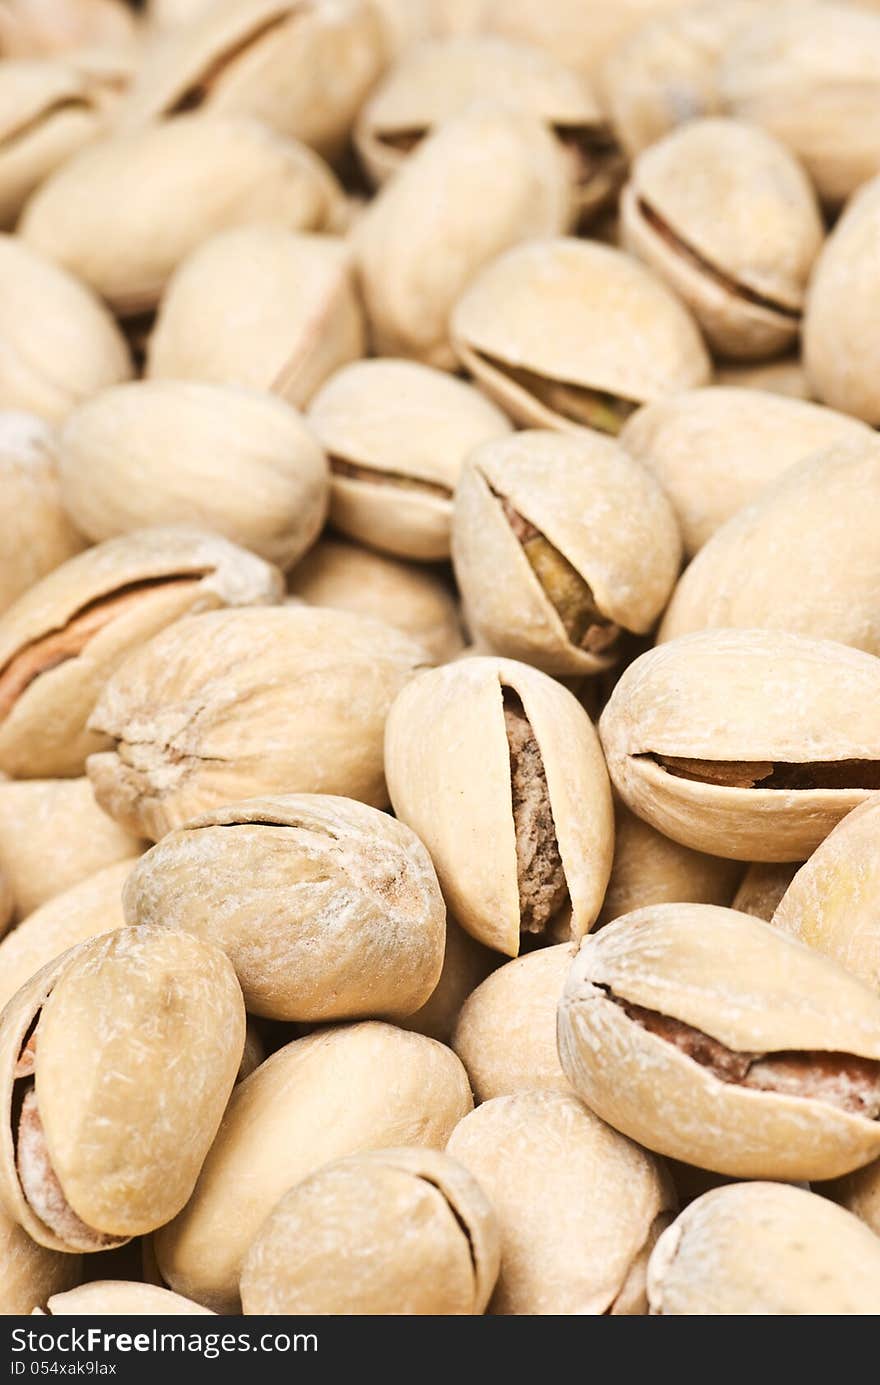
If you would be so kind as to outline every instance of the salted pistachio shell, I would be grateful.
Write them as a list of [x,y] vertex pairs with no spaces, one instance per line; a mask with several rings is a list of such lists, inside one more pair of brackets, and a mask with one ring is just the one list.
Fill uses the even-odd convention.
[[85,777],[58,780],[0,781],[0,861],[15,899],[16,916],[21,920],[49,900],[107,866],[122,861],[133,861],[142,851],[144,843],[113,820],[96,803],[90,782]]
[[[373,201],[352,232],[362,289],[376,355],[408,357],[452,371],[457,363],[449,337],[449,319],[456,302],[482,268],[514,244],[564,231],[572,221],[573,199],[564,153],[542,122],[530,112],[488,101],[474,103],[428,136]],[[456,254],[437,254],[437,246],[455,245]]]
[[742,389],[759,390],[798,400],[808,401],[813,398],[800,355],[793,353],[769,362],[718,362],[713,380],[715,384]]
[[328,376],[365,352],[365,331],[362,311],[355,291],[350,253],[344,241],[325,235],[298,235],[273,226],[250,226],[221,232],[196,249],[177,269],[164,295],[148,347],[147,376],[154,378],[204,380],[270,390],[297,407],[304,407]]
[[0,1316],[25,1315],[37,1309],[51,1295],[73,1289],[80,1281],[82,1274],[82,1260],[80,1256],[51,1250],[35,1242],[18,1223],[7,1216],[4,1210],[0,1207]]
[[880,1159],[838,1180],[819,1186],[822,1194],[831,1198],[863,1222],[880,1237]]
[[90,757],[87,768],[99,800],[114,817],[156,840],[201,812],[248,797],[285,792],[322,792],[357,798],[380,808],[388,802],[381,753],[388,708],[401,688],[427,661],[422,647],[382,622],[337,611],[288,607],[216,612],[181,620],[134,653],[106,685],[89,725],[100,734],[110,736],[116,748]]
[[667,135],[637,157],[621,202],[622,244],[653,268],[689,305],[711,346],[722,355],[757,360],[782,351],[797,339],[808,277],[823,240],[823,227],[815,194],[803,169],[785,146],[759,128],[726,118],[695,120]]
[[709,1192],[686,1209],[660,1239],[650,1259],[648,1274],[649,1309],[653,1315],[743,1316],[748,1315],[870,1315],[880,1313],[880,1241],[853,1217],[814,1193],[776,1183],[740,1183]]
[[131,924],[153,923],[190,933],[221,948],[233,963],[250,1013],[278,1020],[310,1022],[410,1015],[427,1000],[439,979],[444,948],[445,906],[429,856],[413,832],[381,811],[346,798],[306,793],[253,799],[205,813],[165,837],[142,858],[124,891],[125,916]]
[[48,1298],[46,1313],[51,1316],[158,1316],[213,1315],[212,1311],[161,1287],[150,1284],[117,1280],[99,1280],[88,1283],[68,1292],[56,1293]]
[[497,257],[475,280],[456,305],[451,322],[451,337],[459,361],[517,422],[527,427],[546,427],[578,432],[587,427],[616,435],[627,417],[641,404],[709,381],[710,364],[698,330],[688,311],[655,275],[633,258],[610,246],[567,238],[535,240]]
[[668,499],[650,472],[610,439],[583,431],[576,436],[532,429],[485,445],[472,452],[463,469],[455,495],[452,548],[455,571],[471,631],[499,654],[531,663],[551,674],[594,673],[613,664],[620,632],[647,633],[667,603],[680,568],[681,547],[677,521]]
[[606,0],[485,0],[481,14],[481,26],[491,31],[540,44],[577,71],[593,74],[609,52],[656,13],[675,7],[683,0],[622,0],[612,5]]
[[[773,920],[775,912],[794,876],[800,868],[799,863],[753,863],[748,866],[731,903],[731,908],[769,922]],[[725,901],[705,901],[721,903]]]
[[840,966],[763,921],[732,910],[697,904],[664,904],[627,914],[582,943],[568,976],[559,1011],[559,1053],[562,1066],[579,1097],[614,1127],[659,1153],[739,1178],[830,1179],[859,1167],[880,1155],[880,997]]
[[41,57],[77,49],[86,45],[109,45],[130,42],[135,34],[135,19],[130,9],[120,0],[5,0],[0,14],[0,52],[5,57]]
[[777,628],[835,641],[880,655],[880,553],[876,517],[880,510],[880,439],[866,436],[864,440],[836,445],[792,466],[717,531],[682,575],[663,618],[658,637],[661,642],[699,630],[722,627]]
[[0,1095],[4,1120],[0,1139],[0,1197],[7,1211],[34,1239],[52,1249],[97,1250],[152,1230],[173,1218],[187,1200],[218,1127],[241,1059],[245,1030],[245,1010],[232,967],[220,951],[189,936],[148,926],[120,929],[81,944],[41,970],[17,994],[0,1016]]
[[107,740],[88,730],[86,724],[106,681],[132,651],[182,616],[220,607],[274,603],[284,591],[280,572],[261,559],[215,535],[181,527],[149,529],[121,535],[73,557],[35,584],[0,618],[0,770],[23,779],[83,774],[88,754],[107,747]]
[[519,953],[522,933],[544,936],[558,914],[570,938],[578,939],[591,928],[601,904],[613,851],[613,819],[610,791],[598,741],[588,717],[571,693],[546,675],[521,663],[490,657],[472,657],[423,674],[398,696],[387,719],[385,769],[395,815],[412,827],[430,851],[449,909],[462,926],[475,937],[511,957]]
[[508,435],[512,430],[506,417],[470,385],[415,361],[383,359],[357,362],[337,372],[323,387],[309,407],[307,418],[330,460],[332,479],[330,517],[335,527],[351,537],[401,557],[435,561],[449,556],[453,492],[466,456],[481,443]]
[[714,386],[682,393],[643,407],[626,423],[620,439],[622,446],[651,470],[671,500],[679,520],[687,557],[692,557],[722,525],[758,496],[790,467],[822,449],[841,443],[869,438],[866,429],[854,419],[812,403],[770,395],[758,389]]
[[14,224],[27,198],[47,176],[100,132],[101,121],[85,83],[72,68],[60,63],[29,61],[4,61],[0,70],[0,226],[7,228]]
[[261,1226],[284,1193],[325,1163],[367,1150],[409,1145],[441,1149],[458,1121],[471,1109],[472,1099],[464,1070],[453,1052],[432,1040],[377,1021],[320,1030],[279,1050],[238,1086],[186,1209],[157,1235],[154,1243],[161,1273],[172,1288],[219,1312],[237,1311],[239,1279],[244,1259]]
[[78,276],[124,317],[153,310],[174,269],[204,240],[223,229],[255,223],[273,223],[289,230],[321,230],[331,227],[339,212],[341,193],[332,173],[315,153],[249,117],[184,115],[131,132],[116,132],[94,142],[58,169],[30,200],[18,228],[24,241]]
[[840,820],[880,783],[880,659],[840,644],[781,631],[721,629],[682,636],[639,657],[621,677],[602,716],[599,731],[612,781],[628,807],[664,834],[697,850],[745,861],[803,861]]
[[3,348],[0,360],[0,409],[29,411],[53,423],[60,422],[74,406],[97,391],[129,378],[132,367],[125,341],[111,317],[84,284],[16,236],[0,235],[0,340]]
[[148,526],[190,524],[223,535],[284,568],[291,566],[316,540],[325,519],[328,485],[327,462],[311,430],[292,406],[262,391],[205,382],[149,380],[102,392],[72,413],[59,437],[59,465],[63,502],[80,530],[96,542]]
[[192,110],[216,114],[249,115],[333,158],[341,154],[355,116],[381,70],[385,58],[383,26],[371,0],[219,0],[197,11],[190,22],[155,40],[146,56],[120,119],[125,128]]
[[498,954],[479,943],[459,926],[452,917],[447,917],[443,965],[437,985],[428,1000],[413,1014],[398,1021],[402,1027],[425,1035],[446,1044],[451,1044],[453,1032],[464,1003],[470,995],[497,966],[500,960]]
[[5,539],[0,554],[0,614],[37,581],[85,546],[85,541],[74,528],[62,505],[53,430],[46,421],[32,414],[10,411],[0,413],[0,521]]
[[435,663],[443,663],[460,653],[464,642],[458,608],[452,587],[443,572],[405,562],[346,542],[326,538],[321,540],[291,572],[288,579],[289,599],[320,607],[327,607],[373,617],[399,629],[423,645]]
[[638,1315],[646,1313],[645,1274],[648,1256],[674,1205],[671,1182],[655,1158],[607,1125],[568,1092],[537,1090],[497,1097],[481,1105],[455,1128],[446,1150],[474,1175],[495,1209],[501,1232],[501,1270],[489,1310],[498,1315]]
[[499,1269],[499,1234],[493,1210],[473,1177],[448,1156],[435,1150],[403,1148],[356,1155],[324,1167],[287,1192],[267,1219],[247,1255],[240,1281],[244,1315],[478,1315],[484,1311]]

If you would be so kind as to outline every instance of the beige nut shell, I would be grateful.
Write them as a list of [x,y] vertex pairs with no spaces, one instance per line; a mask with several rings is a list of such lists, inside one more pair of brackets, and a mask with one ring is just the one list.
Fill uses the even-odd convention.
[[115,1280],[97,1280],[67,1292],[56,1293],[47,1299],[47,1314],[53,1316],[160,1316],[213,1315],[211,1311],[156,1285]]
[[694,849],[746,861],[804,861],[841,818],[868,796],[867,788],[807,789],[738,788],[680,778],[649,757],[655,755],[712,761],[805,763],[875,761],[880,757],[880,659],[844,645],[780,631],[720,629],[682,636],[641,656],[622,675],[600,720],[600,736],[613,784],[629,808],[666,835]]
[[0,412],[0,519],[5,537],[0,559],[0,613],[48,572],[82,549],[86,543],[74,528],[61,503],[53,430],[45,420],[25,411]]
[[457,924],[451,917],[447,917],[445,949],[441,973],[435,989],[422,1007],[411,1015],[400,1021],[402,1027],[416,1031],[450,1045],[458,1017],[467,998],[498,965],[500,960],[499,954],[481,944]]
[[244,1315],[476,1315],[484,1311],[498,1274],[500,1252],[498,1231],[493,1210],[473,1177],[446,1154],[429,1148],[407,1148],[363,1153],[323,1167],[288,1192],[268,1218],[247,1255],[240,1283]]
[[[748,866],[730,905],[735,910],[771,922],[780,902],[799,867],[799,863],[753,863]],[[723,901],[705,901],[724,903]]]
[[761,391],[797,400],[810,401],[813,397],[799,351],[793,352],[773,360],[757,362],[716,362],[714,381],[716,385]]
[[117,0],[7,0],[0,18],[0,47],[11,56],[39,57],[79,50],[84,46],[123,45],[130,43],[136,34],[135,18],[129,9]]
[[97,135],[101,129],[101,122],[84,81],[73,68],[59,63],[7,59],[4,52],[3,66],[0,70],[0,226],[8,228],[13,226],[27,197],[58,166]]
[[502,1315],[636,1315],[646,1313],[644,1280],[647,1255],[660,1229],[668,1222],[673,1204],[672,1184],[654,1157],[605,1124],[570,1093],[537,1090],[494,1098],[466,1117],[454,1131],[446,1150],[473,1174],[494,1206],[500,1227],[502,1266],[490,1311]]
[[755,1090],[717,1078],[712,1071],[630,1017],[614,997],[688,1024],[738,1052],[844,1054],[880,1059],[880,998],[843,968],[762,921],[732,910],[697,904],[666,904],[643,909],[619,919],[582,944],[570,971],[559,1010],[559,1052],[563,1068],[580,1098],[617,1128],[659,1153],[733,1176],[796,1180],[834,1177],[865,1164],[880,1153],[880,1123],[821,1100],[787,1092]]
[[607,777],[596,735],[586,713],[566,689],[539,671],[511,660],[475,656],[424,674],[401,693],[391,709],[386,730],[386,775],[396,815],[416,831],[429,850],[450,910],[463,927],[481,941],[512,957],[520,947],[520,913],[509,750],[503,714],[502,689],[508,686],[518,694],[541,751],[559,849],[572,906],[571,937],[576,940],[590,929],[601,905],[613,852],[613,814]]
[[16,1221],[9,1218],[0,1207],[0,1316],[25,1315],[38,1308],[51,1295],[72,1289],[79,1283],[82,1273],[82,1257],[51,1250],[35,1242]]
[[594,73],[608,53],[655,14],[679,6],[683,0],[622,0],[612,5],[605,0],[484,0],[479,15],[480,27],[541,45],[576,70],[590,74]]
[[835,1201],[866,1224],[874,1232],[880,1237],[880,1159],[838,1180],[821,1186],[821,1192]]
[[181,1215],[154,1238],[160,1270],[171,1287],[220,1312],[238,1308],[238,1285],[243,1261],[257,1233],[279,1198],[306,1176],[332,1160],[366,1150],[411,1145],[442,1149],[456,1123],[471,1109],[472,1100],[464,1068],[450,1050],[432,1040],[377,1021],[320,1030],[279,1050],[236,1089],[190,1202]]

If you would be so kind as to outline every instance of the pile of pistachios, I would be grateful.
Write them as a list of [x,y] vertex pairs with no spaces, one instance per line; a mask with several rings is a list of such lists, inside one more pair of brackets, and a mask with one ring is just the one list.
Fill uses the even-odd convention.
[[880,0],[20,0],[1,0],[0,47],[0,1313],[67,1315],[879,1315],[880,1301]]

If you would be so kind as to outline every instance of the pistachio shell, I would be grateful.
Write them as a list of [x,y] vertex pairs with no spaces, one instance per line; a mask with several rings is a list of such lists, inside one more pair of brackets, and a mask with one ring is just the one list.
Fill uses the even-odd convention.
[[84,82],[73,69],[59,63],[27,61],[4,61],[0,70],[0,226],[7,228],[14,224],[27,198],[50,173],[100,132],[101,122]]
[[[140,381],[99,394],[71,414],[59,439],[59,461],[63,502],[80,529],[96,542],[146,526],[188,523],[222,535],[287,568],[313,544],[324,522],[327,500],[327,464],[314,435],[291,405],[260,391],[203,382]],[[142,476],[149,475],[149,486],[141,485]]]
[[211,1311],[163,1288],[149,1284],[112,1280],[97,1280],[65,1293],[56,1293],[48,1298],[47,1313],[52,1316],[157,1316],[212,1315]]
[[880,1155],[880,1119],[871,1116],[871,1102],[880,1099],[880,1000],[861,982],[834,963],[758,919],[705,904],[666,904],[635,911],[583,942],[571,968],[559,1010],[559,1052],[562,1066],[580,1098],[619,1130],[660,1153],[737,1177],[808,1179],[838,1176]]
[[[530,925],[525,916],[541,903],[544,865],[555,856],[571,908],[570,935],[575,940],[589,930],[598,912],[610,868],[613,845],[612,805],[604,766],[593,726],[571,693],[539,671],[509,660],[476,656],[424,674],[398,697],[389,714],[386,736],[386,775],[396,815],[414,829],[430,852],[449,908],[461,925],[481,941],[512,957],[519,952],[521,926],[542,931],[539,917]],[[532,747],[510,747],[503,696],[505,688],[518,698],[533,738]],[[546,843],[541,834],[541,802],[548,808],[555,840]],[[516,785],[518,819],[514,818],[513,781]]]
[[822,1193],[836,1201],[844,1208],[862,1221],[880,1237],[880,1159],[836,1181],[821,1185]]
[[847,812],[865,799],[876,777],[880,753],[880,659],[836,643],[778,631],[722,629],[684,636],[643,655],[623,673],[601,718],[600,733],[612,781],[629,808],[665,834],[694,849],[747,861],[804,860]]
[[655,13],[677,7],[683,0],[618,0],[612,5],[606,0],[486,0],[482,10],[482,26],[492,31],[540,44],[576,70],[592,74],[607,54]]
[[713,1190],[693,1203],[661,1237],[648,1265],[648,1290],[652,1315],[859,1315],[880,1313],[880,1242],[854,1218],[813,1193],[775,1183],[750,1183]]
[[322,1168],[288,1192],[270,1215],[248,1253],[240,1282],[244,1315],[473,1315],[483,1313],[500,1266],[498,1232],[493,1211],[474,1179],[451,1158],[434,1150],[405,1148],[357,1155]]
[[749,362],[728,362],[718,363],[714,378],[715,384],[743,389],[759,390],[798,400],[809,401],[813,397],[800,356],[793,354],[777,360],[757,363]]
[[480,983],[497,967],[499,960],[498,954],[480,944],[460,927],[452,918],[448,916],[447,921],[443,965],[437,985],[425,1004],[411,1015],[399,1021],[401,1027],[419,1032],[446,1044],[450,1044],[455,1026],[465,1001]]
[[71,1289],[79,1282],[82,1272],[81,1256],[50,1250],[32,1240],[23,1229],[0,1208],[0,1316],[25,1315],[35,1309],[51,1295]]
[[284,1193],[326,1163],[353,1153],[405,1144],[441,1149],[455,1125],[472,1106],[466,1073],[453,1053],[434,1041],[377,1021],[317,1031],[280,1049],[236,1089],[192,1197],[182,1214],[154,1238],[160,1269],[171,1287],[218,1311],[234,1311],[238,1305],[238,1283],[243,1261],[266,1217]]
[[151,25],[159,29],[165,29],[189,22],[208,8],[213,0],[147,0],[146,7],[148,19]]
[[490,1311],[500,1315],[642,1314],[646,1311],[645,1266],[656,1237],[669,1220],[674,1197],[667,1176],[654,1158],[611,1128],[569,1094],[553,1091],[533,1091],[498,1097],[481,1106],[458,1125],[446,1149],[474,1175],[493,1204],[500,1224],[502,1265]]
[[731,904],[733,909],[770,922],[793,877],[800,867],[798,863],[752,863],[747,869]]
[[58,473],[52,430],[48,423],[34,415],[18,412],[0,412],[0,516],[4,537],[0,558],[0,614],[37,581],[85,546],[85,542],[74,528],[61,503]]
[[0,15],[0,51],[3,55],[35,57],[68,51],[89,44],[110,44],[130,42],[134,35],[134,17],[128,7],[119,0],[5,0]]

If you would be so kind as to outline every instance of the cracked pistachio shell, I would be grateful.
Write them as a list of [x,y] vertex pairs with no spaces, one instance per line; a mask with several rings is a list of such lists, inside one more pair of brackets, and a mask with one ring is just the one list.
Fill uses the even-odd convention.
[[61,777],[84,773],[87,755],[107,747],[106,739],[87,729],[87,721],[107,680],[129,654],[180,617],[222,607],[278,602],[284,589],[280,572],[265,561],[217,536],[183,528],[147,529],[119,536],[71,558],[24,593],[0,619],[0,769],[19,778]]
[[[565,400],[546,403],[534,392],[534,377],[539,377],[543,388],[597,394],[629,408],[709,381],[710,362],[691,314],[658,277],[625,253],[603,244],[561,237],[518,246],[497,258],[481,273],[455,306],[450,329],[453,343],[460,362],[516,421],[527,427],[547,427],[580,433],[587,424],[578,421],[575,409],[563,414]],[[529,372],[524,384],[510,373]]]
[[100,390],[129,378],[132,368],[127,346],[113,319],[84,284],[16,236],[0,236],[0,410],[25,410],[54,423],[60,422],[74,406]]
[[47,176],[100,132],[101,121],[84,81],[73,68],[60,63],[32,61],[4,61],[0,67],[0,227],[9,228],[14,224],[27,198]]
[[108,46],[130,42],[135,36],[135,20],[130,8],[118,0],[5,0],[0,15],[0,52],[5,57],[43,57],[91,46]]
[[79,945],[40,971],[17,994],[0,1016],[0,1095],[4,1120],[0,1139],[0,1197],[6,1210],[36,1241],[53,1249],[78,1249],[42,1221],[25,1196],[17,1171],[13,1132],[14,1066],[35,1020],[38,1024],[34,1082],[47,1152],[67,1205],[87,1227],[119,1242],[151,1231],[170,1220],[185,1205],[216,1133],[238,1069],[245,1037],[245,1009],[232,966],[220,951],[189,936],[154,927],[122,928]]
[[122,887],[134,863],[133,859],[125,859],[106,866],[52,897],[30,913],[0,944],[0,1010],[37,972],[69,949],[91,938],[123,926],[125,922],[122,905]]
[[880,1159],[870,1164],[838,1180],[821,1185],[821,1192],[835,1201],[863,1222],[880,1237]]
[[[799,863],[753,863],[748,866],[729,907],[771,923],[775,912],[794,876],[800,868]],[[724,903],[724,900],[706,902]]]
[[386,730],[385,765],[389,790],[396,815],[416,831],[431,855],[447,904],[457,921],[478,940],[512,957],[519,953],[522,903],[519,888],[520,867],[511,783],[511,754],[505,722],[503,690],[511,690],[520,700],[538,749],[558,852],[571,909],[568,936],[576,940],[590,929],[600,908],[613,853],[613,814],[607,775],[596,735],[588,716],[569,691],[540,671],[511,660],[474,656],[425,673],[400,694],[391,709]]
[[51,1250],[35,1242],[18,1223],[7,1216],[4,1210],[0,1207],[0,1316],[24,1315],[30,1313],[46,1301],[49,1296],[72,1289],[78,1284],[82,1275],[82,1260],[80,1256]]
[[743,359],[760,359],[784,350],[797,340],[809,273],[822,245],[824,233],[816,196],[806,174],[787,148],[760,128],[728,119],[695,120],[667,135],[637,157],[621,203],[623,245],[653,268],[692,310],[710,345],[720,354]]
[[499,1270],[499,1236],[494,1212],[474,1178],[449,1156],[432,1149],[403,1148],[358,1154],[321,1169],[290,1190],[268,1217],[247,1256],[240,1281],[244,1315],[478,1315],[484,1312]]
[[328,487],[327,462],[312,431],[293,407],[262,391],[204,382],[149,380],[104,391],[71,413],[59,438],[59,465],[63,501],[78,528],[96,542],[148,526],[190,524],[222,535],[286,569],[316,540],[325,519]]
[[16,915],[21,920],[47,901],[105,867],[120,861],[131,861],[142,852],[143,842],[115,822],[96,803],[89,780],[85,777],[53,780],[0,781],[0,861],[15,899]]
[[85,540],[77,533],[61,503],[53,430],[46,421],[34,415],[15,411],[0,412],[0,524],[5,538],[0,555],[0,614],[37,581],[85,546]]
[[248,117],[204,117],[185,115],[132,132],[116,132],[93,143],[59,168],[30,200],[18,228],[25,243],[64,266],[100,295],[122,316],[134,316],[154,309],[173,271],[197,245],[223,229],[254,223],[276,224],[291,230],[322,230],[331,227],[340,207],[342,193],[329,169],[314,152]]
[[854,1218],[815,1193],[777,1183],[738,1183],[709,1192],[688,1207],[662,1236],[649,1262],[648,1289],[651,1315],[743,1316],[748,1315],[880,1315],[880,1241]]
[[250,226],[222,232],[197,248],[177,269],[165,292],[149,344],[147,374],[153,378],[203,380],[270,390],[297,407],[303,407],[327,377],[343,365],[364,355],[365,343],[363,316],[355,291],[349,253],[344,242],[326,235],[295,235],[278,226]]
[[793,353],[769,362],[729,362],[717,363],[713,381],[717,385],[763,391],[797,400],[808,401],[813,397],[806,377],[806,373],[799,354]]
[[91,719],[91,728],[112,738],[115,749],[89,757],[88,770],[98,799],[114,817],[156,840],[198,814],[247,797],[286,792],[324,792],[359,799],[381,808],[388,802],[381,756],[384,726],[389,707],[402,686],[427,662],[421,647],[384,623],[338,611],[285,607],[216,612],[181,620],[133,654],[107,684]]
[[639,410],[625,425],[620,438],[623,447],[653,472],[677,511],[687,557],[692,557],[726,521],[754,500],[787,469],[820,450],[840,443],[869,438],[866,428],[856,420],[816,404],[770,395],[758,389],[712,386],[660,400]]
[[321,539],[291,573],[287,581],[291,601],[302,601],[309,605],[339,609],[379,619],[405,633],[425,647],[434,663],[447,662],[461,652],[464,643],[457,602],[452,588],[443,573],[409,563],[337,539]]
[[[878,326],[880,303],[880,176],[866,184],[851,201],[829,238],[812,278],[804,324],[804,359],[809,382],[816,396],[831,406],[859,418],[876,428],[880,423],[880,330]],[[875,100],[880,109],[880,76]]]
[[[596,673],[615,661],[614,628],[646,634],[665,607],[680,569],[681,547],[677,521],[667,497],[650,472],[610,439],[581,430],[576,436],[533,430],[487,444],[472,452],[463,469],[455,495],[452,544],[454,566],[470,629],[499,654],[528,662],[553,675]],[[517,537],[499,496],[538,532],[580,580],[581,596],[597,613],[597,623],[611,626],[612,643],[589,644],[591,630],[576,644],[552,596],[554,579],[549,564],[543,565],[544,582],[533,566],[523,540]]]
[[457,1126],[446,1150],[474,1175],[495,1209],[501,1232],[501,1270],[489,1310],[498,1315],[641,1315],[646,1312],[645,1277],[648,1256],[661,1230],[671,1219],[674,1197],[668,1176],[655,1158],[606,1124],[569,1093],[537,1090],[497,1097],[479,1107]]
[[[514,244],[564,231],[572,221],[573,201],[564,152],[542,122],[530,112],[489,102],[476,102],[428,136],[374,200],[352,232],[356,258],[375,354],[410,357],[450,371],[457,365],[449,336],[449,319],[456,302],[482,268]],[[455,253],[437,253],[441,246],[455,246]]]
[[129,128],[195,108],[212,116],[246,114],[334,158],[342,153],[353,120],[381,70],[385,59],[383,23],[371,0],[217,0],[196,12],[191,21],[152,42],[120,118],[123,126]]
[[765,13],[743,27],[728,44],[720,70],[720,89],[724,107],[738,118],[760,125],[788,146],[804,165],[824,202],[836,207],[860,184],[880,170],[880,125],[876,116],[880,99],[880,15],[835,2],[765,7]]
[[[868,796],[868,787],[740,787],[705,780],[700,767],[729,764],[754,767],[756,781],[770,774],[769,766],[803,766],[808,779],[811,767],[851,765],[856,785],[862,771],[868,784],[880,758],[880,659],[844,645],[780,631],[722,629],[683,636],[644,654],[623,673],[600,720],[600,734],[612,782],[629,808],[666,835],[694,849],[746,861],[803,861],[842,818]],[[696,778],[681,777],[653,759],[657,756],[696,761]]]
[[655,14],[680,5],[683,0],[620,0],[612,5],[606,0],[485,0],[481,14],[482,28],[541,45],[577,71],[593,74],[610,51]]
[[498,954],[480,944],[460,927],[451,917],[447,917],[444,958],[440,977],[434,990],[423,1006],[411,1015],[399,1021],[402,1027],[424,1034],[446,1044],[450,1043],[456,1022],[466,999],[497,966],[500,959]]
[[321,1029],[280,1049],[235,1090],[190,1202],[181,1214],[157,1235],[154,1242],[160,1271],[172,1288],[219,1312],[237,1311],[239,1278],[245,1257],[263,1223],[284,1193],[326,1163],[367,1150],[408,1145],[442,1149],[456,1124],[473,1106],[465,1071],[452,1051],[430,1039],[379,1021]]
[[67,1292],[56,1293],[48,1298],[46,1313],[51,1316],[158,1316],[212,1315],[211,1311],[166,1289],[151,1284],[113,1280],[97,1280]]
[[880,512],[880,438],[867,438],[822,451],[786,470],[780,478],[728,521],[713,536],[682,575],[664,615],[657,640],[661,642],[702,629],[724,627],[777,628],[819,638],[828,638],[880,656],[880,545],[877,517]]
[[330,459],[332,475],[330,517],[335,527],[355,539],[404,558],[435,560],[449,557],[453,492],[466,456],[478,445],[512,432],[509,420],[473,387],[438,370],[413,361],[384,359],[357,362],[339,371],[324,385],[308,409],[307,419]]
[[861,1166],[880,1155],[880,1122],[809,1094],[809,1071],[793,1074],[788,1087],[761,1089],[718,1077],[707,1059],[701,1062],[630,1015],[621,1002],[686,1025],[733,1051],[759,1059],[805,1057],[821,1073],[823,1063],[837,1054],[869,1060],[865,1066],[876,1068],[880,1055],[880,999],[866,986],[835,963],[760,920],[732,910],[697,904],[666,904],[642,909],[617,920],[581,944],[566,981],[557,1020],[561,1064],[579,1097],[617,1129],[659,1153],[736,1177],[792,1180],[834,1177]]
[[427,1000],[440,978],[445,934],[445,906],[430,858],[414,832],[379,810],[345,798],[305,794],[253,799],[203,814],[159,842],[141,859],[123,894],[128,923],[153,923],[190,933],[222,949],[233,963],[250,1013],[278,1020],[310,1022],[383,1016],[391,1019],[411,1014]]
[[484,980],[463,1003],[451,1043],[466,1069],[477,1102],[534,1088],[571,1091],[570,1085],[559,1064],[556,1037],[556,1013],[563,986],[576,949],[571,943],[545,947],[505,963]]

